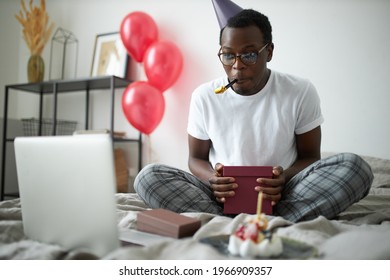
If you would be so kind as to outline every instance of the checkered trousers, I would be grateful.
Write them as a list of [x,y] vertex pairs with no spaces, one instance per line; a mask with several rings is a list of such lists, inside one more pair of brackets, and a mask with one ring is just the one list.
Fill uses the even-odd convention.
[[[366,196],[373,180],[373,176],[370,166],[359,156],[349,153],[342,153],[317,161],[293,177],[285,186],[282,193],[282,199],[274,207],[274,214],[294,222],[313,219],[321,215],[329,219],[333,218],[352,204]],[[165,208],[179,213],[186,212],[204,212],[221,215],[223,214],[223,205],[216,201],[208,182],[202,181],[188,172],[168,166],[159,164],[150,164],[143,168],[137,176],[134,185],[136,191],[150,208]]]

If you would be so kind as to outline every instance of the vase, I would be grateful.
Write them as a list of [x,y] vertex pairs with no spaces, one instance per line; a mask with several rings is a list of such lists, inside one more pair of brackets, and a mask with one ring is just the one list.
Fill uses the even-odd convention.
[[33,83],[38,82],[42,82],[44,78],[44,75],[45,67],[43,58],[39,55],[38,54],[35,54],[31,55],[28,61],[28,66],[27,70],[28,78],[28,82]]

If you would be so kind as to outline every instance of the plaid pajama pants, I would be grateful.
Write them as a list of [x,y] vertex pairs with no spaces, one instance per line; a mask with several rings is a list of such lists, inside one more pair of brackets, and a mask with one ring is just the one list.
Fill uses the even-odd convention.
[[[358,201],[367,195],[373,179],[371,168],[362,158],[357,155],[349,153],[341,153],[318,161],[309,166],[296,175],[284,186],[281,199],[274,207],[274,214],[294,222],[313,219],[321,215],[329,219],[333,218],[352,204]],[[208,182],[201,181],[193,175],[183,170],[160,164],[150,164],[143,168],[137,176],[134,185],[136,191],[150,208],[165,208],[179,213],[186,212],[205,212],[214,214],[223,215],[223,205],[216,201]]]

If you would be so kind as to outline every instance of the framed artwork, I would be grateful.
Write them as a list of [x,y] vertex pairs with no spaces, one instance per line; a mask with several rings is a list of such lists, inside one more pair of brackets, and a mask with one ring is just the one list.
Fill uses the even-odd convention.
[[128,75],[127,70],[127,66],[129,62],[129,57],[125,48],[121,40],[119,32],[113,32],[111,33],[100,34],[96,36],[93,59],[92,63],[91,76],[94,77],[99,76],[114,75],[125,79]]

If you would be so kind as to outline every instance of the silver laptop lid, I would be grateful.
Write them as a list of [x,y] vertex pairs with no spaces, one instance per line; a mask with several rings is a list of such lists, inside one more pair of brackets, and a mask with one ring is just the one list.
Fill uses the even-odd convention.
[[119,247],[116,212],[115,193],[116,183],[112,141],[109,135],[86,135],[43,137],[21,137],[15,139],[15,149],[18,179],[25,235],[32,239],[47,243],[58,244],[69,250],[77,249],[89,252],[101,257]]

